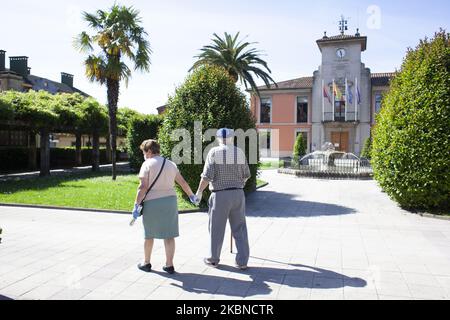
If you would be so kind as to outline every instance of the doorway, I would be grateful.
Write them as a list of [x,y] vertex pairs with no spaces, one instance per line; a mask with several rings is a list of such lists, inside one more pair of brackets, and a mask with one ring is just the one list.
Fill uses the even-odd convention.
[[349,152],[349,133],[347,132],[331,132],[331,142],[332,142],[334,146],[336,151],[345,152]]

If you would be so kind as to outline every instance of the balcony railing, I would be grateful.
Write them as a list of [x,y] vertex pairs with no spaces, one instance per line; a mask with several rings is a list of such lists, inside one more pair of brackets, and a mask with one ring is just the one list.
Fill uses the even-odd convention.
[[358,122],[359,120],[355,112],[347,112],[346,114],[341,112],[335,112],[337,113],[329,112],[325,112],[323,116],[323,122]]

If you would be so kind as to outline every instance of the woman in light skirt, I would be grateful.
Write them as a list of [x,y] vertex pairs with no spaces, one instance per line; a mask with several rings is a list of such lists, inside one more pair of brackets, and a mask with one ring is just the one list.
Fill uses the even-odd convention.
[[155,238],[164,240],[166,256],[166,262],[163,270],[171,274],[175,272],[173,261],[175,252],[175,238],[179,236],[177,197],[174,185],[176,181],[189,197],[192,203],[197,204],[198,200],[185,180],[180,173],[175,163],[166,159],[166,162],[158,179],[149,193],[144,197],[149,187],[156,178],[162,167],[164,160],[160,155],[160,146],[156,140],[146,140],[140,146],[145,160],[141,167],[139,175],[140,183],[137,194],[133,214],[134,217],[138,216],[137,208],[145,197],[142,213],[145,236],[144,251],[144,262],[138,265],[139,269],[146,272],[150,272],[152,268],[151,261],[151,255]]

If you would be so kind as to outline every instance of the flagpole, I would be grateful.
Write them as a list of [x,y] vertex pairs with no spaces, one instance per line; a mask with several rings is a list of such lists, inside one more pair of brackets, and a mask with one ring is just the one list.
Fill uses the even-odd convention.
[[347,122],[347,114],[348,98],[348,85],[347,78],[345,78],[345,122]]
[[359,121],[358,120],[358,103],[359,99],[358,88],[358,80],[356,76],[355,81],[356,85],[355,88],[355,92],[356,90],[355,95],[355,122]]
[[335,105],[335,81],[333,78],[333,88],[332,92],[333,90],[332,105],[332,117],[334,123],[335,121],[335,109],[334,111]]
[[323,122],[325,122],[325,102],[324,98],[325,98],[324,96],[325,92],[324,81],[322,78],[322,108],[323,118]]

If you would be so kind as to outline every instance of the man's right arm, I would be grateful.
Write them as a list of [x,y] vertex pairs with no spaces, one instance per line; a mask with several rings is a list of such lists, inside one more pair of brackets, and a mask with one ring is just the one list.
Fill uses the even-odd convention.
[[197,192],[197,196],[201,195],[208,185],[209,183],[214,181],[215,175],[215,169],[213,156],[213,152],[211,151],[210,151],[205,162],[204,168],[202,173],[201,175],[201,179]]

